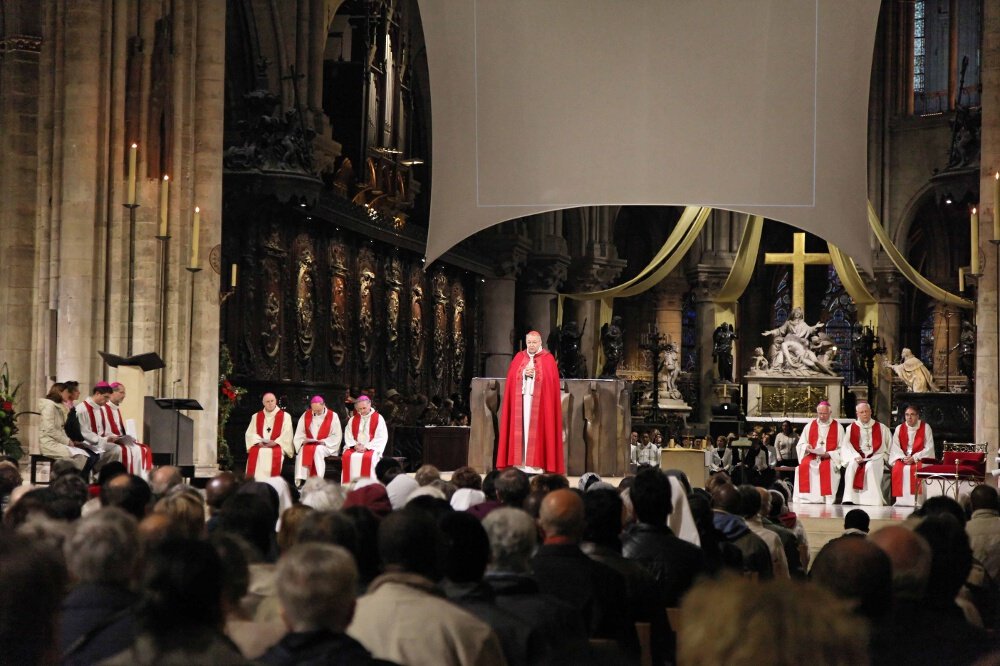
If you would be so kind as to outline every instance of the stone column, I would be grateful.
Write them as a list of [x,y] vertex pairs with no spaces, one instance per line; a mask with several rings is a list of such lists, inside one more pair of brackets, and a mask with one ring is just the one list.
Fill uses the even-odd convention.
[[35,238],[38,177],[39,60],[42,41],[39,30],[34,34],[26,34],[26,26],[6,25],[0,40],[5,54],[0,62],[0,147],[6,159],[0,160],[0,202],[0,264],[4,271],[4,279],[0,288],[0,360],[7,363],[12,383],[24,383],[18,410],[34,410],[32,371],[33,330],[31,324],[36,294],[35,274],[36,246]]
[[62,20],[63,33],[62,50],[56,57],[55,67],[61,70],[62,89],[55,91],[56,123],[62,123],[54,142],[62,149],[53,154],[53,168],[61,172],[58,188],[51,195],[60,202],[59,209],[53,208],[54,224],[58,229],[57,266],[52,277],[57,280],[56,366],[61,376],[80,380],[84,392],[99,374],[95,351],[103,336],[103,284],[105,277],[103,260],[105,241],[101,223],[105,212],[105,194],[102,189],[101,133],[97,120],[103,116],[103,61],[98,47],[102,26],[102,4],[87,2],[71,2],[64,5]]
[[555,325],[557,293],[566,278],[570,259],[566,250],[566,242],[561,233],[561,212],[534,215],[526,221],[534,252],[528,258],[522,281],[524,287],[518,305],[520,326],[530,326],[540,333],[544,345]]
[[946,388],[952,383],[957,382],[961,383],[962,377],[958,372],[957,361],[957,350],[952,352],[952,348],[958,343],[962,311],[959,308],[935,301],[934,310],[934,350],[933,354],[934,364],[933,374],[937,385],[943,390],[950,390]]
[[[716,400],[713,390],[713,384],[718,378],[716,365],[712,358],[713,340],[717,307],[712,298],[721,288],[728,276],[728,269],[724,267],[699,266],[694,275],[695,283],[693,288],[696,311],[696,342],[699,352],[698,357],[699,413],[692,416],[702,423],[708,423],[711,419],[711,408]],[[734,375],[738,368],[734,361]],[[738,346],[734,344],[734,353]]]
[[194,118],[194,199],[202,209],[201,248],[205,269],[194,276],[192,328],[188,361],[188,393],[201,402],[205,411],[193,412],[195,424],[194,460],[197,476],[210,475],[215,468],[217,455],[218,366],[219,346],[219,276],[206,264],[210,249],[221,242],[222,210],[222,168],[225,55],[225,3],[198,3],[192,5],[197,8],[196,61],[193,110]]
[[998,248],[984,241],[992,237],[993,220],[1000,206],[1000,202],[993,201],[993,176],[1000,168],[1000,2],[983,2],[982,97],[981,165],[980,184],[980,208],[984,209],[984,214],[980,215],[980,237],[983,241],[985,261],[982,267],[983,275],[978,284],[978,301],[976,313],[977,339],[975,401],[976,406],[975,437],[977,442],[990,442],[988,462],[990,469],[996,466],[994,462],[1000,437],[1000,411],[997,404],[1000,391],[1000,325],[998,321]]
[[[617,249],[612,241],[614,218],[618,211],[618,207],[590,207],[576,210],[581,226],[579,237],[580,246],[567,248],[574,257],[570,264],[564,293],[586,293],[605,289],[614,281],[628,263],[618,258]],[[601,368],[597,363],[600,349],[600,301],[566,299],[564,303],[563,322],[574,321],[581,327],[587,322],[581,338],[581,350],[586,358],[590,374],[595,377],[600,374]]]
[[675,271],[652,290],[653,302],[655,310],[655,323],[660,332],[669,336],[668,339],[676,345],[679,352],[682,340],[683,297],[687,290],[687,284],[685,279]]
[[483,328],[482,349],[483,359],[482,372],[484,377],[504,377],[512,357],[512,344],[515,333],[515,305],[516,277],[512,275],[487,279],[483,287]]
[[[903,277],[890,267],[878,267],[876,271],[875,289],[873,293],[878,300],[878,333],[887,350],[887,355],[898,356],[900,349],[899,336],[901,313]],[[878,358],[873,371],[876,375],[875,413],[881,422],[888,423],[891,419],[890,411],[891,398],[892,372],[881,369],[882,358]]]

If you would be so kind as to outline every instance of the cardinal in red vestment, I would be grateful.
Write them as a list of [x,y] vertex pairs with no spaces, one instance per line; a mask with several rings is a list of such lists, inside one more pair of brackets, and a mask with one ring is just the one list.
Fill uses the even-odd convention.
[[530,472],[565,473],[560,383],[556,361],[551,353],[542,348],[541,337],[537,330],[526,334],[526,349],[519,352],[512,361],[508,372],[502,405],[496,467],[500,469],[515,465]]

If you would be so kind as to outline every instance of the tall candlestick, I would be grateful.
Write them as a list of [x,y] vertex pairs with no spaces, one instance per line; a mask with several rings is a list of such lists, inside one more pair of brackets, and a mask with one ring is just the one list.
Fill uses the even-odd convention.
[[965,288],[965,267],[963,266],[958,268],[958,277],[959,291],[960,293],[964,292]]
[[196,206],[194,210],[193,225],[193,230],[190,267],[195,269],[199,268],[199,248],[200,226],[200,208]]
[[1000,241],[1000,171],[995,173],[993,188],[993,241]]
[[980,273],[979,253],[979,216],[976,208],[973,207],[970,220],[970,246],[971,251],[970,274],[977,275]]
[[233,263],[231,266],[231,287],[235,288],[237,284],[237,264]]
[[168,237],[168,222],[169,200],[169,175],[164,175],[161,183],[159,207],[160,222],[159,227],[159,237],[164,238]]
[[132,143],[130,148],[129,157],[128,175],[127,196],[127,204],[131,205],[135,204],[136,198],[136,174],[137,152],[137,144]]

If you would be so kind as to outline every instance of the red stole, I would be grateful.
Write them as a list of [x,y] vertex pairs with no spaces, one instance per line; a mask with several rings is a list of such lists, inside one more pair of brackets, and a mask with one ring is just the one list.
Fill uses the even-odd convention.
[[[318,434],[314,437],[311,436],[313,415],[311,410],[307,411],[305,415],[306,437],[321,441],[329,437],[332,424],[332,419],[334,415],[332,410],[327,409],[327,413],[320,425]],[[309,471],[309,476],[316,476],[318,473],[316,469],[314,460],[317,443],[307,443],[303,445],[302,454],[302,464],[305,469]]]
[[[820,457],[811,453],[806,455],[800,463],[798,470],[799,492],[804,493],[809,493],[811,488],[810,475],[810,463]],[[820,460],[819,472],[820,476],[820,491],[822,495],[833,495],[835,491],[832,486],[831,459]],[[836,420],[832,418],[827,433],[824,453],[828,453],[838,448]],[[808,440],[810,448],[816,448],[818,437],[818,420],[814,419],[810,425],[808,433]]]
[[[864,477],[865,467],[871,456],[865,456],[860,447],[860,438],[861,428],[856,421],[849,427],[849,439],[852,446],[857,453],[864,459],[858,464],[853,482],[853,488],[860,491],[864,489]],[[872,456],[879,451],[882,445],[882,429],[879,422],[872,420]]]
[[[103,431],[98,431],[95,412],[89,402],[85,401],[83,403],[88,413],[92,432],[101,437]],[[106,421],[103,411],[101,413],[102,421],[102,425],[105,425]]]
[[[372,411],[369,421],[369,443],[374,439],[379,421],[379,416],[377,412]],[[351,417],[350,424],[351,432],[354,439],[356,442],[358,437],[361,419],[359,415],[356,414]]]
[[[919,489],[916,485],[916,472],[919,466],[919,462],[915,460],[914,464],[906,465],[901,459],[894,462],[891,474],[891,493],[893,497],[899,497],[903,495],[903,474],[906,473],[905,467],[909,467],[911,493],[915,495]],[[923,450],[925,441],[925,422],[921,421],[916,433],[912,449],[908,455],[913,455]],[[908,426],[904,422],[899,428],[899,439],[902,451],[906,455],[909,442]]]
[[[355,451],[352,447],[343,452],[342,469],[342,483],[346,484],[351,481],[350,474],[352,455],[363,455],[360,477],[372,477],[372,462],[375,450],[369,449],[362,452]],[[349,424],[352,436],[356,442],[357,440],[362,419],[357,413],[351,417]],[[379,421],[379,414],[372,410],[369,422],[369,443],[374,439]]]
[[[274,441],[273,437],[264,437],[265,412],[262,410],[256,414],[255,423],[256,434],[263,439],[268,439]],[[279,408],[275,417],[272,429],[280,435],[283,427],[284,411]],[[310,423],[312,419],[307,419],[307,427]]]
[[[271,477],[280,476],[282,461],[282,451],[280,446],[268,447],[263,447],[259,445],[252,446],[248,454],[246,473],[247,477],[254,477],[261,450],[266,449],[271,453]],[[273,437],[265,437],[264,433],[265,413],[263,409],[255,415],[255,428],[257,435],[263,439],[268,439],[273,441]],[[272,430],[277,430],[279,437],[283,426],[284,411],[279,408],[273,422]]]
[[[116,410],[109,405],[111,404],[104,404],[103,409],[107,423],[109,423],[113,435],[118,436],[126,434],[125,426],[122,419],[120,410]],[[141,460],[140,465],[141,469],[152,470],[152,451],[149,445],[136,441],[135,444],[140,448],[141,454]],[[122,462],[129,473],[133,473],[131,466],[129,448],[127,444],[118,444],[121,449]]]

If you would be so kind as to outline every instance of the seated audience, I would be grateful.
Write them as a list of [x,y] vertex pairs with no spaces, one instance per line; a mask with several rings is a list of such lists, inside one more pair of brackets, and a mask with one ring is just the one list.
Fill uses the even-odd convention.
[[142,597],[136,613],[141,631],[132,646],[103,663],[112,666],[131,666],[135,664],[250,664],[223,632],[224,616],[222,605],[224,577],[221,560],[215,550],[206,541],[172,540],[164,543],[149,554],[142,583]]
[[488,537],[480,522],[474,516],[461,512],[450,512],[440,519],[439,524],[444,536],[445,551],[444,564],[445,578],[441,586],[449,599],[474,615],[490,626],[498,636],[508,665],[552,663],[555,651],[563,647],[548,644],[547,639],[538,628],[497,605],[496,596],[492,589],[483,579],[489,558],[490,548]]
[[24,537],[0,529],[0,660],[13,665],[28,664],[54,664],[59,662],[58,609],[65,590],[66,570],[56,553]]
[[422,512],[404,509],[387,516],[379,526],[378,539],[379,553],[385,572],[371,583],[366,594],[358,600],[356,612],[348,630],[349,635],[359,641],[376,657],[404,663],[422,663],[461,666],[503,663],[502,651],[496,635],[486,624],[437,595],[435,583],[441,576],[440,560],[441,534],[434,521]]
[[206,535],[206,507],[203,497],[196,489],[185,486],[175,486],[176,490],[171,491],[156,502],[153,508],[153,513],[163,513],[169,515],[175,523],[179,534],[182,538],[197,539]]
[[820,586],[781,579],[767,582],[756,582],[735,576],[698,584],[686,597],[681,609],[682,621],[678,636],[678,662],[687,666],[713,666],[725,664],[766,664],[770,666],[796,666],[804,664],[821,664],[825,666],[853,666],[867,663],[867,629],[863,620],[852,614],[845,603]]
[[746,525],[752,532],[764,541],[770,551],[772,570],[775,577],[785,578],[790,577],[788,562],[779,536],[765,527],[760,519],[761,499],[755,486],[749,485],[740,485],[738,489],[740,496],[739,506]]
[[138,520],[142,520],[149,511],[152,495],[149,485],[140,477],[126,474],[122,474],[114,477],[101,486],[100,495],[100,502],[103,507],[119,507],[132,515]]
[[[721,480],[713,485],[712,493],[713,513],[713,523],[728,541],[741,551],[744,571],[755,573],[762,579],[772,579],[774,575],[770,550],[765,542],[751,531],[741,516],[741,496],[736,487],[725,480]],[[723,473],[719,473],[709,480],[719,479]]]
[[539,523],[545,538],[532,559],[532,568],[541,590],[559,598],[576,607],[581,614],[591,637],[615,640],[622,650],[637,651],[638,641],[633,622],[622,593],[625,588],[625,579],[615,570],[587,557],[580,548],[584,526],[583,502],[579,494],[566,488],[549,493],[541,503]]
[[870,516],[862,509],[852,509],[845,515],[844,522],[844,531],[842,536],[852,536],[867,537],[870,530]]
[[137,628],[133,611],[138,597],[130,588],[138,571],[139,551],[136,519],[118,508],[105,508],[80,521],[74,534],[64,545],[64,553],[70,576],[76,582],[62,603],[59,646],[64,664],[91,664],[110,657],[128,648],[136,638]]
[[1000,581],[1000,495],[993,486],[982,484],[975,487],[970,494],[971,517],[965,526],[974,558],[980,562],[994,581]]
[[358,573],[352,555],[345,549],[331,544],[319,543],[305,543],[294,546],[278,563],[277,591],[288,633],[259,659],[261,663],[274,665],[323,664],[350,666],[378,663],[361,643],[346,634],[355,612]]
[[164,496],[173,488],[183,484],[183,477],[179,467],[171,465],[165,465],[156,468],[151,474],[149,478],[149,484],[153,494],[157,499]]

